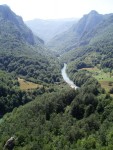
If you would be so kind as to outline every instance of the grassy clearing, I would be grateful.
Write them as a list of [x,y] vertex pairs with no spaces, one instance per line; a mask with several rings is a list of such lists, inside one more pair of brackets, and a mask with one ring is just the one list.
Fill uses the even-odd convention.
[[101,86],[104,88],[105,88],[105,89],[108,93],[113,86],[113,83],[110,87],[109,82],[110,81],[100,81]]
[[104,72],[104,71],[99,69],[96,67],[92,68],[84,68],[81,70],[86,70],[92,73],[93,77],[95,77],[100,83],[103,88],[104,88],[108,93],[110,89],[113,88],[113,76],[110,76],[110,72]]
[[25,79],[18,78],[18,81],[20,85],[20,89],[23,90],[35,89],[43,86],[41,85],[35,84],[35,83],[24,80]]
[[86,70],[91,72],[95,72],[98,71],[98,68],[96,67],[92,68],[83,68],[80,70]]

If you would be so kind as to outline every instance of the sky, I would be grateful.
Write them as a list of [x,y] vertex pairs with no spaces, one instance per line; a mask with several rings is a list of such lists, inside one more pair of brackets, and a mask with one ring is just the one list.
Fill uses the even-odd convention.
[[104,14],[113,13],[113,0],[0,0],[0,4],[7,4],[17,15],[22,16],[22,17],[24,21],[36,19],[36,18],[43,19],[52,19],[69,18],[80,18],[85,14],[89,13],[91,10],[95,10],[101,14]]

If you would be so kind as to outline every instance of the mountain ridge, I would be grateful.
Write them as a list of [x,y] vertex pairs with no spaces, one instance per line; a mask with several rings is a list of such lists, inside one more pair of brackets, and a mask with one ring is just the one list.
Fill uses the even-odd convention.
[[[73,48],[79,45],[81,38],[88,33],[90,29],[90,31],[97,26],[103,19],[103,15],[99,14],[95,11],[94,10],[92,11],[88,14],[84,15],[77,23],[78,24],[73,25],[69,30],[63,33],[62,34],[55,37],[48,43],[47,44],[48,47],[52,49],[56,49],[57,52],[57,49],[60,53],[60,47],[62,51],[67,51],[71,49],[73,46]],[[65,45],[66,43],[66,47]]]
[[76,18],[72,18],[70,19],[50,19],[46,20],[40,19],[36,19],[28,21],[25,22],[30,29],[35,33],[33,34],[40,36],[45,42],[46,43],[54,37],[54,36],[63,32],[70,28],[76,21],[77,23],[77,19]]
[[[62,41],[62,37],[57,40],[62,43],[59,45],[65,46],[62,53],[67,54],[67,61],[65,56],[65,61],[64,60],[61,55],[49,57],[52,52],[46,49],[46,53],[43,45],[30,43],[25,37],[27,29],[22,26],[25,34],[20,33],[18,26],[14,23],[15,21],[8,16],[10,21],[5,20],[0,22],[0,33],[0,76],[0,149],[31,150],[75,150],[113,150],[113,99],[111,94],[113,94],[113,80],[112,76],[113,64],[113,16],[105,16],[105,20],[99,21],[96,27],[97,20],[93,19],[95,26],[90,24],[93,15],[99,17],[96,11],[92,11],[91,14],[81,21],[83,25],[81,30],[75,26],[68,31],[66,31],[63,37],[66,41]],[[62,81],[60,68],[63,66],[64,62],[68,63],[67,66],[67,72],[69,76],[79,88],[76,90],[72,89]],[[37,84],[38,88],[34,89],[21,90],[18,78],[21,78],[27,85],[29,80]],[[108,84],[109,90],[101,87],[101,83],[99,81],[105,81],[106,77],[108,82],[104,82],[104,87]],[[17,53],[15,55],[15,51],[21,52],[21,55]],[[96,77],[100,77],[98,81]],[[11,145],[11,139],[13,140]]]
[[[60,74],[59,68],[57,68],[53,67],[55,65],[54,58],[51,51],[51,53],[47,48],[45,48],[43,40],[33,34],[31,30],[26,26],[21,17],[16,15],[8,6],[4,5],[0,5],[0,65],[1,69],[10,72],[15,72],[17,76],[22,76],[28,80],[30,80],[34,82],[56,82],[59,80]],[[47,72],[48,76],[47,77],[45,72]],[[59,69],[57,73],[56,68]],[[52,71],[49,70],[53,69],[52,70]]]
[[[22,17],[18,16],[11,10],[9,6],[5,5],[0,5],[0,22],[1,36],[2,34],[2,29],[4,33],[4,27],[7,31],[8,30],[7,34],[10,34],[9,37],[11,34],[18,40],[18,39],[20,40],[22,39],[29,44],[33,45],[37,44],[41,44],[43,43],[43,39],[42,41],[39,37],[34,36],[32,32],[24,23]],[[11,27],[11,31],[10,29]],[[12,33],[14,33],[13,35]]]

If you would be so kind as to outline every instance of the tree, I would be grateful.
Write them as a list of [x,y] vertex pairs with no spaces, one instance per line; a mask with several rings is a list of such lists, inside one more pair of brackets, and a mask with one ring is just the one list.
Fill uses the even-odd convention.
[[111,88],[109,92],[111,94],[113,94],[113,88]]

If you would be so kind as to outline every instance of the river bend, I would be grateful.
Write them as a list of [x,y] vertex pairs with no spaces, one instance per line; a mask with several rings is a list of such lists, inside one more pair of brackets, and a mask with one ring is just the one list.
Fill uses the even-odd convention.
[[67,64],[64,63],[64,66],[61,71],[62,76],[65,82],[72,88],[77,89],[78,88],[74,83],[72,80],[70,80],[66,72]]

